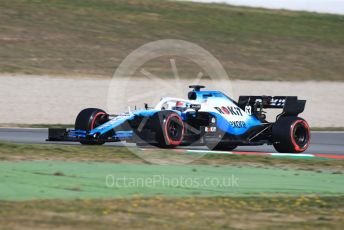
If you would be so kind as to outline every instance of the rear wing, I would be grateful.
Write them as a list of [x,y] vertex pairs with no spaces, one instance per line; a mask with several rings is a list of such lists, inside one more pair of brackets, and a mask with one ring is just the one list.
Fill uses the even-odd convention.
[[240,96],[239,99],[238,104],[240,108],[246,111],[253,111],[253,113],[259,109],[268,108],[272,108],[283,109],[283,113],[281,113],[285,116],[296,116],[304,111],[306,100],[298,100],[297,96]]

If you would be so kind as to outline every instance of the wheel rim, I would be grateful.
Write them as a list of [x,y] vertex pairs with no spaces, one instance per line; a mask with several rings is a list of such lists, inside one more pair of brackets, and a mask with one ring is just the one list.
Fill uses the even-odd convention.
[[181,144],[183,137],[184,127],[183,122],[180,117],[176,114],[172,114],[166,118],[165,127],[165,133],[166,143],[169,145],[177,145]]
[[91,123],[90,128],[91,130],[99,126],[104,123],[103,120],[104,115],[105,115],[107,114],[103,112],[100,112],[96,113]]
[[181,133],[180,129],[181,125],[176,121],[173,119],[174,120],[170,120],[169,124],[167,124],[167,133],[170,138],[171,139],[175,141],[179,141],[180,139],[180,133]]
[[308,147],[309,143],[310,136],[309,127],[305,121],[301,120],[294,123],[294,124],[292,136],[293,143],[296,150],[298,151],[302,151],[306,149]]

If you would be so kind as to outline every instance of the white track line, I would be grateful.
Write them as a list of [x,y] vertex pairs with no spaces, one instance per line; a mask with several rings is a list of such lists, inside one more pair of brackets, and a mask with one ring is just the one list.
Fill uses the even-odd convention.
[[[316,157],[312,154],[306,154],[288,153],[278,153],[260,152],[249,152],[253,154],[251,155],[258,154],[264,154],[274,156],[285,156],[302,157]],[[236,152],[224,151],[218,151],[200,150],[186,150],[187,152],[204,153],[211,153],[224,154],[241,155],[242,155],[240,151]]]
[[312,154],[307,154],[291,153],[269,153],[270,155],[275,156],[286,156],[301,157],[316,157]]

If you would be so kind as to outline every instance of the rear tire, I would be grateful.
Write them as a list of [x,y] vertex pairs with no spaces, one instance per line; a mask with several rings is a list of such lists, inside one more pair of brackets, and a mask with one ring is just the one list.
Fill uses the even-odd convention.
[[[75,122],[75,129],[78,130],[90,131],[91,130],[108,121],[108,114],[104,111],[100,109],[94,108],[88,108],[83,110],[78,114],[78,115]],[[91,140],[87,141],[80,141],[81,144],[86,145],[101,145],[105,143],[105,141],[95,140]]]
[[299,153],[304,152],[308,148],[310,141],[310,129],[308,123],[304,119],[297,117],[282,117],[272,126],[272,135],[274,148],[281,153]]

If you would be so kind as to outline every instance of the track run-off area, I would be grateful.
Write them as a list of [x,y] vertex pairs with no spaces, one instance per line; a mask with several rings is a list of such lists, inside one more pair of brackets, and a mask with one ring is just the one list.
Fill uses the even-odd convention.
[[[301,154],[288,154],[277,153],[273,147],[268,145],[258,146],[243,146],[239,147],[234,151],[229,152],[225,151],[210,151],[205,147],[181,147],[177,149],[178,152],[182,152],[191,153],[224,154],[256,155],[279,156],[286,156],[306,158],[310,158],[317,157],[321,158],[344,159],[344,132],[327,132],[313,131],[311,134],[311,144],[307,151]],[[49,131],[45,128],[0,128],[0,141],[28,144],[52,144],[75,145],[79,145],[79,143],[71,142],[45,142]],[[104,146],[126,146],[130,147],[130,144],[120,143],[108,143]]]
[[[120,155],[131,154],[129,150],[134,144],[118,143],[108,143],[103,146],[79,148],[80,143],[64,142],[46,142],[47,134],[47,129],[41,128],[0,128],[0,142],[2,142],[2,160],[0,164],[0,183],[4,185],[0,190],[0,200],[64,199],[115,198],[139,196],[171,196],[175,197],[196,196],[265,196],[269,195],[288,196],[308,195],[333,196],[344,194],[343,174],[341,162],[344,158],[343,132],[312,132],[312,139],[310,147],[304,154],[283,154],[275,152],[272,146],[263,146],[239,147],[234,151],[211,151],[202,146],[189,148],[181,147],[174,150],[176,154],[209,154],[219,155],[218,163],[212,163],[206,158],[202,164],[169,164],[165,165],[149,164],[139,160],[123,161]],[[221,154],[257,156],[254,159],[238,158],[221,158]],[[143,146],[141,150],[149,152],[159,150]],[[99,157],[98,152],[102,152],[108,157],[103,158]],[[258,156],[273,156],[267,160]],[[73,154],[80,154],[74,159]]]

